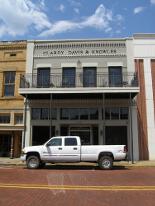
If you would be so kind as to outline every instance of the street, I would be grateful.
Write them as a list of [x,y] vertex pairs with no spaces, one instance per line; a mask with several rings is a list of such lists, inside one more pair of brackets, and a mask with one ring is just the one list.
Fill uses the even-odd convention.
[[147,167],[130,168],[116,167],[112,170],[108,171],[103,171],[93,166],[62,166],[58,165],[52,166],[47,166],[43,169],[33,170],[29,170],[24,167],[0,167],[0,206],[40,206],[63,205],[72,206],[70,205],[79,206],[91,205],[98,206],[113,206],[111,205],[120,206],[142,205],[155,206],[155,167],[145,168]]

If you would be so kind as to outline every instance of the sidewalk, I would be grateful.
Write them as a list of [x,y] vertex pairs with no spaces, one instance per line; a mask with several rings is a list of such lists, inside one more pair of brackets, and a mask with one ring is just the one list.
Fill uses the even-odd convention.
[[[140,161],[134,162],[134,164],[131,163],[133,162],[124,161],[118,162],[114,162],[114,166],[132,167],[155,167],[155,160],[151,160],[153,161]],[[0,166],[23,166],[26,164],[24,163],[19,159],[21,158],[15,158],[13,159],[2,157],[0,159]],[[79,163],[74,163],[74,165],[79,165],[83,166],[86,165],[93,166],[97,164],[93,163],[86,163],[83,162]],[[71,163],[67,163],[70,165],[71,165]]]

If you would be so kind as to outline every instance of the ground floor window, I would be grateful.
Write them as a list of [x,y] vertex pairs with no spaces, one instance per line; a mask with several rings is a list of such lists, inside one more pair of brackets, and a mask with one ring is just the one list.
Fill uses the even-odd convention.
[[127,126],[106,126],[105,129],[105,134],[106,142],[105,140],[106,145],[128,145],[127,136]]
[[60,112],[60,119],[65,120],[97,120],[99,115],[98,114],[98,108],[62,108]]

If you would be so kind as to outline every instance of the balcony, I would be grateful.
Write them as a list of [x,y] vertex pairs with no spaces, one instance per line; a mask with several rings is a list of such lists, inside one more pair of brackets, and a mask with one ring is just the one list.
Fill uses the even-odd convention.
[[138,93],[139,91],[138,82],[137,77],[135,73],[124,73],[121,75],[110,75],[107,73],[98,73],[95,75],[88,75],[87,73],[87,76],[82,73],[76,73],[76,75],[70,75],[56,74],[46,75],[28,74],[22,75],[20,81],[20,86],[19,93],[23,95],[27,93],[28,94],[38,94],[63,93],[92,93],[125,92],[134,92]]

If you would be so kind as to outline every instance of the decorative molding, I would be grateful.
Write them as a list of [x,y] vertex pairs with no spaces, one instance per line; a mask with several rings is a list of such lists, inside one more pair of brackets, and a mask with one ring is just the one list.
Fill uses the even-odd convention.
[[108,41],[84,42],[69,42],[71,41],[65,42],[61,42],[60,40],[60,43],[56,42],[40,43],[35,43],[34,52],[34,57],[38,58],[49,57],[69,57],[96,56],[126,56],[126,46],[125,41]]

